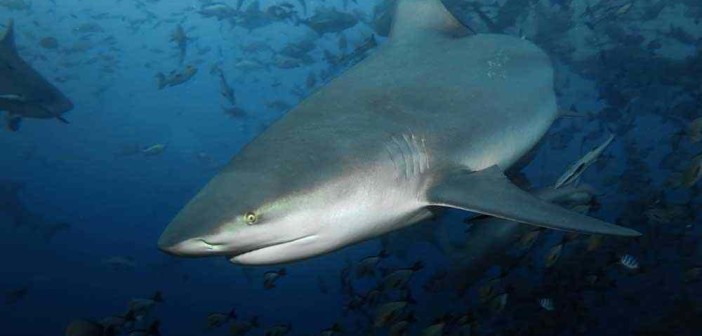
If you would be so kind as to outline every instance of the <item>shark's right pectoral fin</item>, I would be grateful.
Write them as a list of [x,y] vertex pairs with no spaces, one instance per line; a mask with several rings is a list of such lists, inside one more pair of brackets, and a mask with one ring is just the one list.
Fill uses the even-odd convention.
[[513,185],[496,165],[483,170],[472,172],[465,170],[453,171],[438,177],[427,193],[427,199],[430,205],[450,207],[479,213],[523,223],[553,229],[595,234],[602,234],[624,236],[640,236],[639,232],[631,229],[611,224],[583,215],[565,209],[542,200]]

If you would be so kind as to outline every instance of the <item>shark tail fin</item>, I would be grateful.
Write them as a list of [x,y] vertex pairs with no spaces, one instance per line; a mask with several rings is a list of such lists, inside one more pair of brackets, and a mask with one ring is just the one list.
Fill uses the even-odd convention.
[[405,43],[423,39],[428,35],[452,37],[462,37],[470,34],[470,30],[451,14],[444,5],[441,0],[400,0],[396,3],[394,18],[389,36],[391,41]]
[[485,169],[472,172],[465,170],[460,170],[449,172],[439,177],[429,189],[426,196],[429,205],[442,206],[466,210],[531,225],[560,230],[594,234],[601,234],[634,237],[642,235],[638,232],[628,228],[607,223],[563,208],[543,200],[513,185],[496,165]]

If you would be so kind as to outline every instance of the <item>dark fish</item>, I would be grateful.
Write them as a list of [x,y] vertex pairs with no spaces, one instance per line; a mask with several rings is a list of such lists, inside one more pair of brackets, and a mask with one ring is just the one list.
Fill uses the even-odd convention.
[[65,336],[103,336],[104,334],[105,328],[99,323],[87,320],[73,320],[67,327],[65,331]]
[[370,256],[364,258],[360,260],[356,267],[356,274],[357,278],[360,278],[370,276],[375,276],[375,270],[377,266],[380,261],[388,256],[388,255],[383,249],[378,255]]
[[179,24],[173,32],[171,36],[170,41],[176,43],[179,53],[179,64],[182,64],[185,58],[187,52],[188,38],[183,27]]
[[194,77],[198,70],[195,66],[189,65],[181,72],[173,71],[167,75],[165,75],[162,73],[157,73],[156,77],[158,81],[158,86],[159,90],[163,89],[167,87],[171,87],[183,84],[190,80],[193,76]]
[[335,323],[329,328],[325,329],[320,332],[320,336],[332,336],[339,335],[343,333],[343,329],[339,323]]
[[29,287],[28,285],[15,289],[11,290],[5,293],[5,304],[10,305],[18,303],[20,301],[26,297],[29,291]]
[[233,106],[231,107],[222,107],[223,112],[229,116],[233,118],[242,119],[248,116],[247,112],[243,109],[237,106]]
[[242,336],[247,334],[251,330],[259,327],[258,318],[259,317],[255,316],[248,321],[244,320],[240,320],[236,319],[230,322],[229,334],[232,336]]
[[263,284],[265,289],[271,289],[275,287],[276,285],[277,280],[281,277],[286,275],[287,273],[285,268],[281,268],[280,270],[274,271],[269,271],[263,274],[264,281]]
[[421,261],[416,261],[410,268],[398,269],[391,272],[384,276],[381,282],[380,288],[384,290],[395,289],[401,289],[406,287],[412,275],[422,269],[424,265]]
[[507,305],[508,297],[508,293],[503,293],[501,294],[496,296],[491,299],[489,303],[489,307],[492,313],[494,314],[498,314],[503,311],[506,305]]
[[549,268],[553,266],[559,259],[562,253],[564,245],[566,244],[562,243],[561,243],[557,245],[552,247],[549,251],[545,257],[545,259],[544,264],[546,268]]
[[163,298],[161,292],[157,290],[151,298],[147,299],[140,298],[132,299],[128,302],[128,310],[136,316],[143,316],[148,315],[157,303],[163,303]]
[[316,32],[321,35],[328,33],[338,33],[354,26],[359,22],[358,18],[351,14],[339,11],[333,8],[323,7],[318,7],[314,15],[308,19],[303,21],[302,22]]
[[232,309],[229,313],[223,313],[219,312],[213,313],[208,314],[207,319],[207,329],[213,329],[218,328],[222,326],[230,320],[236,319],[236,310]]
[[59,46],[58,40],[56,38],[52,37],[46,37],[41,39],[39,43],[41,47],[45,48],[46,49],[57,49]]
[[292,327],[290,324],[284,324],[280,325],[277,325],[269,328],[264,332],[264,336],[281,336],[286,335],[291,331]]
[[146,329],[134,329],[128,332],[126,336],[160,336],[160,321],[156,321],[152,322]]
[[378,328],[391,325],[393,323],[398,321],[401,316],[404,309],[408,307],[409,304],[414,303],[406,300],[401,301],[396,301],[387,303],[382,305],[376,310],[374,320],[374,327]]

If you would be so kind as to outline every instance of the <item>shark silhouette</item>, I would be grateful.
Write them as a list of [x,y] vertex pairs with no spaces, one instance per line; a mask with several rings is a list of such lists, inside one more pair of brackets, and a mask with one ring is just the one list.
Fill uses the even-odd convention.
[[160,237],[158,245],[163,251],[178,256],[225,256],[235,264],[270,264],[294,261],[319,255],[390,232],[428,218],[432,207],[455,208],[551,229],[637,237],[638,232],[570,211],[541,199],[513,185],[503,173],[524,156],[539,142],[558,115],[553,85],[553,70],[548,56],[529,41],[504,35],[486,34],[473,35],[453,17],[439,0],[399,0],[396,5],[393,24],[388,41],[369,57],[304,100],[250,143],[179,212]]
[[24,184],[12,181],[0,180],[0,216],[8,219],[13,224],[14,228],[24,228],[38,234],[43,237],[45,242],[50,241],[57,233],[70,229],[69,223],[47,221],[44,217],[30,211],[20,199],[20,191],[24,188]]
[[21,58],[16,49],[14,37],[14,28],[13,21],[9,21],[5,33],[0,39],[0,111],[8,112],[7,125],[10,130],[15,131],[19,129],[22,118],[55,119],[68,123],[62,115],[73,108],[72,102],[66,97],[53,85]]

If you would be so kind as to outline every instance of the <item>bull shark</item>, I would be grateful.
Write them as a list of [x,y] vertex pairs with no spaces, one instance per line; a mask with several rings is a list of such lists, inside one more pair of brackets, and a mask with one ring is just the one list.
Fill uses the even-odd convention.
[[558,115],[553,84],[553,72],[549,56],[529,41],[504,35],[488,34],[472,35],[444,6],[440,0],[399,0],[395,6],[394,20],[388,41],[369,57],[312,94],[243,148],[175,217],[159,238],[158,247],[169,254],[188,257],[225,256],[233,263],[255,265],[285,263],[321,255],[402,228],[430,217],[433,207],[455,208],[551,229],[624,236],[639,236],[639,232],[570,211],[536,197],[512,184],[503,172],[508,169],[540,141]]
[[8,112],[7,125],[10,130],[15,131],[19,129],[22,118],[57,119],[65,123],[69,123],[61,116],[73,108],[73,104],[66,96],[21,58],[17,51],[15,46],[13,21],[10,20],[4,34],[0,39],[0,111]]

